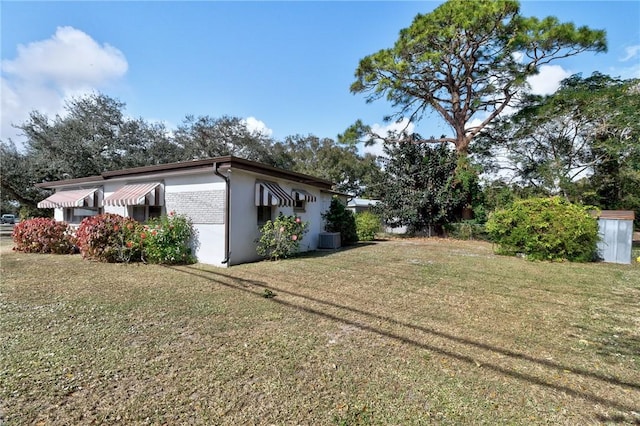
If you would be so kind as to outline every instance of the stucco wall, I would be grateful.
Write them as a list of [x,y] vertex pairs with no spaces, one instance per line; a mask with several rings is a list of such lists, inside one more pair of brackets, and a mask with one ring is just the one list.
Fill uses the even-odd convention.
[[[303,189],[316,196],[318,201],[306,203],[306,212],[294,213],[304,221],[309,222],[308,230],[300,244],[301,251],[313,250],[317,249],[318,241],[318,234],[325,229],[320,215],[328,208],[331,198],[329,194],[321,193],[318,188],[280,179],[269,178],[241,170],[233,170],[230,174],[231,186],[230,253],[230,261],[232,265],[261,259],[256,250],[256,239],[260,236],[257,220],[257,208],[255,204],[255,188],[256,180],[268,180],[279,184],[285,192],[290,193],[292,189]],[[274,220],[281,211],[284,215],[294,215],[293,207],[282,207],[274,206],[272,216]]]
[[173,211],[179,214],[183,214],[192,220],[196,234],[197,243],[194,247],[195,253],[199,262],[223,267],[228,266],[221,263],[225,258],[224,245],[225,233],[224,222],[225,182],[211,171],[212,173],[192,175],[171,176],[164,178],[165,188],[165,209],[167,213]]
[[[231,200],[229,224],[230,230],[230,258],[227,264],[222,263],[226,256],[225,249],[225,219],[226,185],[224,180],[210,171],[176,175],[167,174],[134,179],[101,182],[105,199],[126,184],[149,182],[164,182],[164,206],[163,213],[167,214],[172,211],[187,216],[192,220],[196,234],[194,251],[199,262],[222,267],[253,261],[260,259],[256,251],[256,240],[259,236],[259,229],[257,221],[257,208],[255,204],[255,185],[257,180],[267,180],[278,183],[284,191],[290,194],[294,188],[305,190],[316,197],[316,201],[306,203],[304,212],[295,212],[304,222],[309,222],[308,231],[301,240],[300,249],[304,251],[317,249],[319,233],[324,231],[324,223],[320,215],[330,207],[331,195],[323,192],[318,188],[281,179],[269,178],[259,174],[235,168],[229,172],[231,190],[230,194]],[[129,210],[126,206],[104,206],[104,212],[128,216]],[[287,215],[294,214],[294,208],[273,206],[272,219],[280,213]],[[56,220],[64,220],[62,209],[55,209]]]
[[[104,194],[106,198],[127,183],[131,183],[160,181],[164,183],[164,213],[167,214],[172,211],[189,217],[192,221],[196,235],[193,246],[194,252],[199,262],[224,267],[222,262],[225,258],[224,245],[224,218],[225,182],[211,171],[210,173],[198,173],[174,176],[169,175],[162,178],[157,178],[150,177],[132,182],[108,182],[104,184]],[[104,206],[105,213],[111,213],[128,216],[128,207],[111,206]]]

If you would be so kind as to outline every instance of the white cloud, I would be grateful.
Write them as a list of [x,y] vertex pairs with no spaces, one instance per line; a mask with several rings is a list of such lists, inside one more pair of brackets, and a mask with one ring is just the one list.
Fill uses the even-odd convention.
[[19,142],[18,131],[10,125],[25,122],[30,111],[37,110],[48,115],[60,113],[66,99],[94,91],[123,76],[127,72],[128,64],[124,54],[116,48],[105,43],[101,45],[84,32],[71,27],[59,27],[51,38],[18,46],[16,59],[2,59],[1,98],[2,116],[0,131],[0,138],[4,139],[11,138]]
[[524,54],[521,52],[517,51],[512,53],[512,57],[517,63],[521,63],[522,62],[524,58]]
[[468,122],[466,127],[465,130],[469,130],[470,129],[478,126],[481,125],[484,120],[488,115],[489,114],[483,113],[483,118],[474,118],[470,121]]
[[264,122],[255,118],[251,116],[243,120],[244,123],[249,131],[253,133],[260,134],[267,137],[271,137],[273,133],[272,129],[268,128]]
[[[371,127],[372,132],[380,136],[386,137],[391,133],[399,133],[404,131],[409,134],[414,133],[416,127],[407,118],[403,118],[400,122],[393,122],[386,125],[374,124]],[[372,146],[365,146],[361,149],[364,154],[368,153],[379,156],[384,156],[382,140],[377,140]]]
[[636,57],[640,54],[640,45],[634,45],[625,48],[625,51],[626,55],[619,61],[625,62]]
[[537,95],[549,95],[555,92],[560,86],[560,82],[572,75],[570,72],[557,65],[544,65],[540,67],[539,73],[528,78],[527,81],[530,86],[530,93]]

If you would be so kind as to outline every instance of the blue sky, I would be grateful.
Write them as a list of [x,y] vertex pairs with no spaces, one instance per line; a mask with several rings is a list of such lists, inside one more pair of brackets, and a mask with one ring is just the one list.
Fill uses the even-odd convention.
[[[230,115],[248,119],[248,123],[280,140],[289,135],[300,134],[334,138],[358,118],[369,124],[383,126],[383,117],[393,111],[385,100],[366,105],[363,95],[352,95],[349,90],[359,59],[393,45],[401,29],[410,25],[415,14],[432,11],[441,2],[423,1],[224,2],[210,1],[186,2],[68,2],[25,2],[1,1],[2,116],[0,138],[21,141],[9,123],[23,123],[31,110],[38,110],[52,116],[61,111],[64,99],[97,90],[125,102],[127,115],[165,122],[170,129],[179,124],[187,114],[213,116]],[[521,11],[524,16],[556,16],[561,20],[608,31],[609,52],[604,54],[587,53],[557,62],[531,84],[541,92],[553,90],[561,78],[579,72],[588,75],[595,71],[625,78],[640,77],[640,1],[522,1]],[[416,130],[426,136],[451,133],[435,115],[420,122]]]

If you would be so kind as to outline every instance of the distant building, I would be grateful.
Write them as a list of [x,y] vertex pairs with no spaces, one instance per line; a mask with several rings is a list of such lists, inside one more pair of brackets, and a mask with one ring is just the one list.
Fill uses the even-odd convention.
[[[370,199],[358,198],[354,198],[349,200],[347,204],[347,209],[355,213],[355,214],[371,210],[371,207],[378,205],[382,200]],[[405,234],[407,231],[407,227],[403,226],[395,228],[389,227],[383,220],[381,223],[383,231],[390,234]]]
[[354,213],[360,213],[365,211],[369,211],[371,207],[377,205],[381,200],[368,199],[358,198],[354,198],[349,200],[347,204],[347,209],[352,211]]

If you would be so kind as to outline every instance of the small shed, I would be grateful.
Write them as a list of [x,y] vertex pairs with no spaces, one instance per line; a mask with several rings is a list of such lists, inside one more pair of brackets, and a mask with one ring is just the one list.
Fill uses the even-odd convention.
[[631,264],[631,258],[633,238],[633,223],[635,216],[634,211],[628,211],[602,210],[598,218],[599,231],[598,256],[605,262],[627,264]]
[[347,205],[347,209],[352,211],[355,214],[367,211],[370,211],[371,207],[377,205],[381,200],[369,199],[357,198],[353,198],[348,201]]

